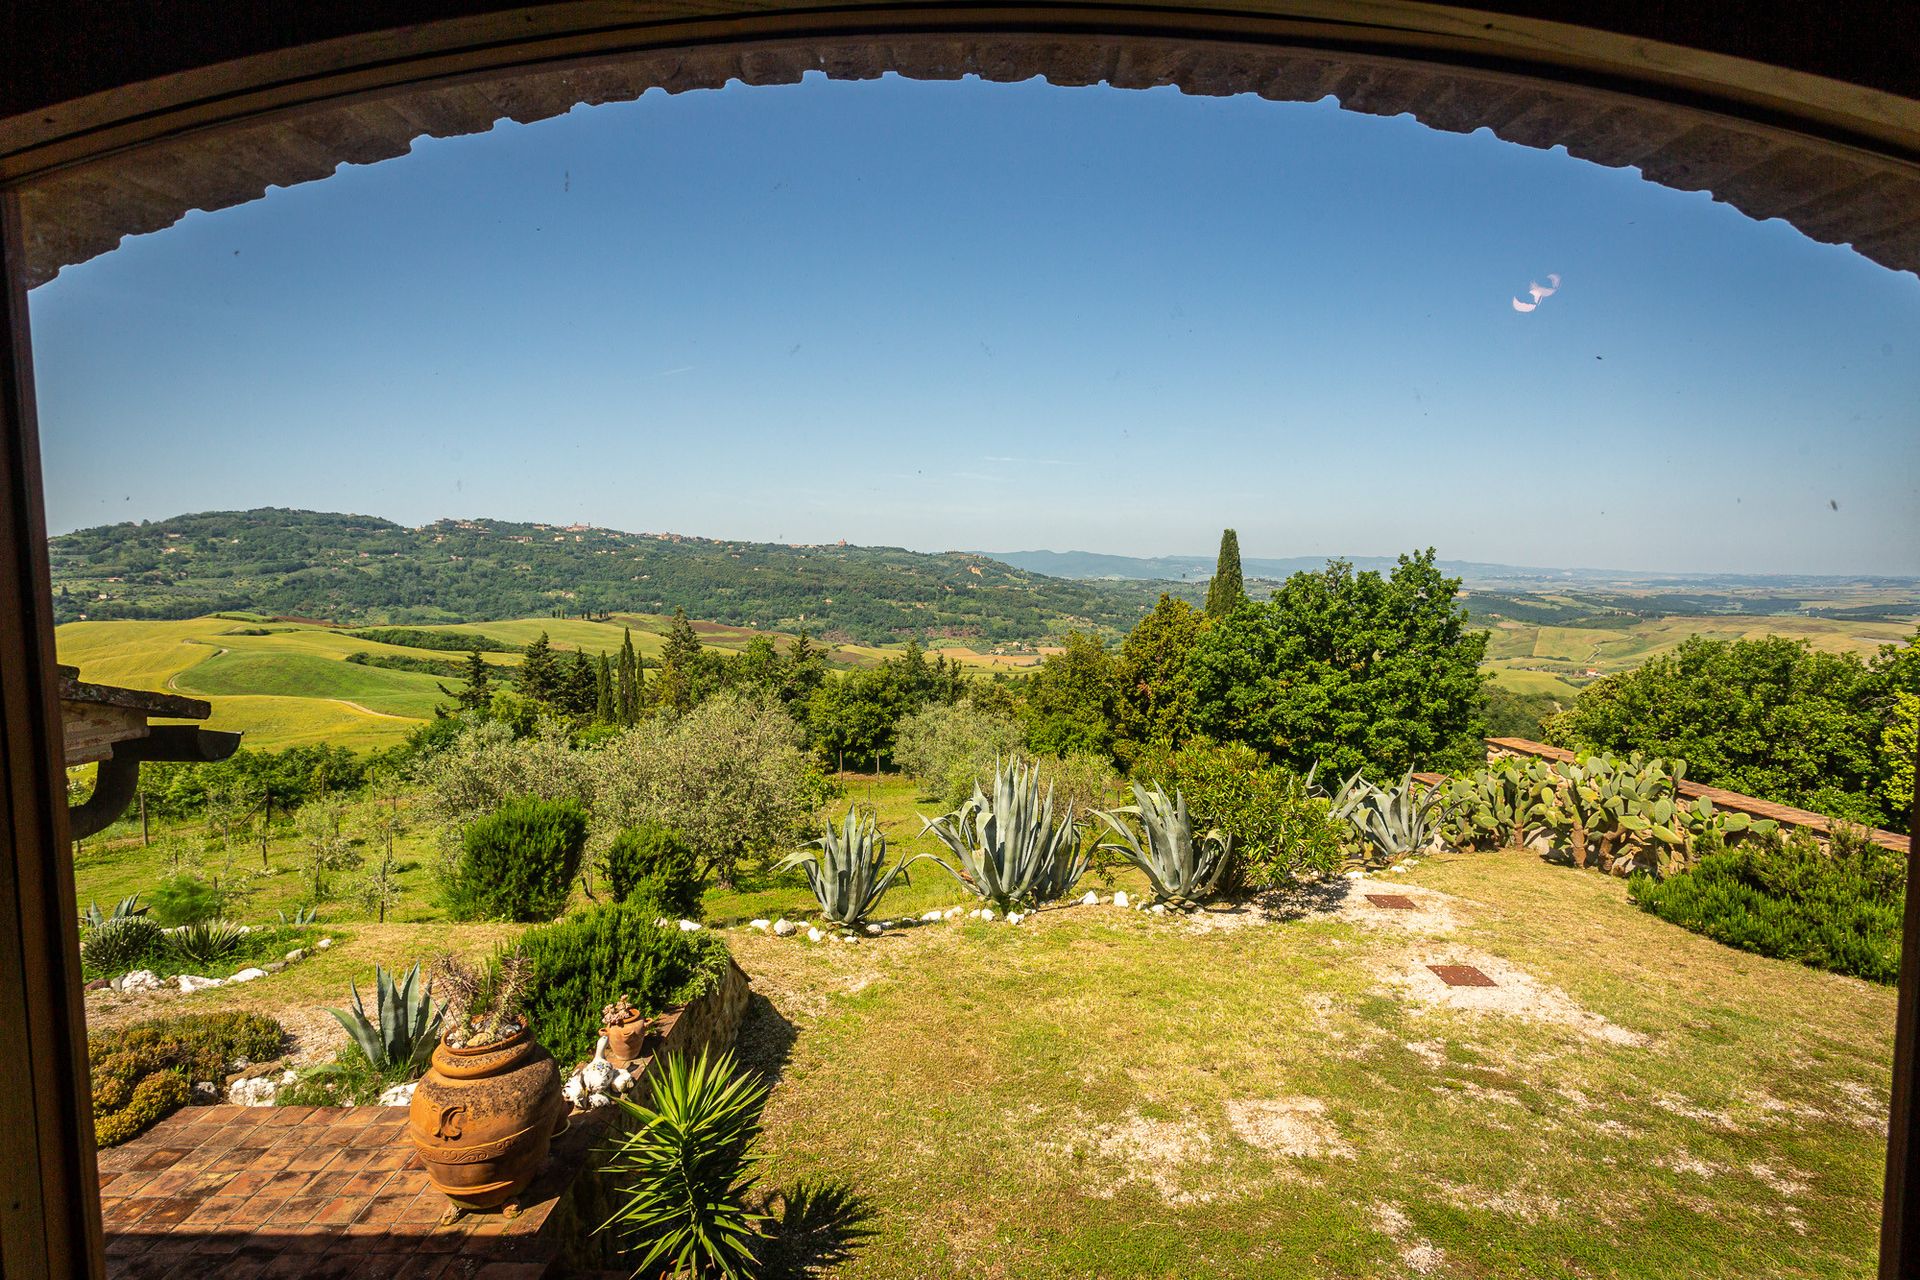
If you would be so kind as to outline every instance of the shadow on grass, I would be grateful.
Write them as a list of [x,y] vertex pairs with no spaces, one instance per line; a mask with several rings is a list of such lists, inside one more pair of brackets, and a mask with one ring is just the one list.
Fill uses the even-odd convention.
[[797,1028],[764,994],[755,992],[750,999],[737,1034],[735,1052],[742,1067],[757,1074],[767,1086],[772,1086],[780,1080],[798,1034]]
[[1284,922],[1337,911],[1353,891],[1353,882],[1342,876],[1265,893],[1259,896],[1259,905],[1270,919]]
[[867,1225],[875,1215],[871,1204],[845,1183],[801,1180],[790,1187],[770,1192],[762,1211],[768,1214],[767,1239],[763,1254],[768,1278],[799,1278],[817,1276],[850,1260],[861,1242],[874,1233]]

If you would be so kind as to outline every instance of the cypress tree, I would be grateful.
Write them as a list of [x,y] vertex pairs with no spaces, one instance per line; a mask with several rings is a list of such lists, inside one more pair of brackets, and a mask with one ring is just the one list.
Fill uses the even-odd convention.
[[676,711],[683,712],[691,708],[698,699],[697,683],[704,656],[704,650],[683,608],[676,607],[663,650],[658,695],[661,702]]
[[611,665],[605,650],[600,653],[596,669],[596,695],[594,718],[596,723],[607,724],[615,722],[617,713]]
[[558,661],[553,653],[548,635],[544,630],[536,639],[525,646],[517,680],[518,690],[524,695],[539,702],[554,703],[559,701],[562,691],[563,680]]
[[1210,582],[1205,603],[1205,613],[1210,618],[1218,618],[1229,614],[1246,598],[1237,535],[1234,529],[1228,528],[1223,531],[1214,575]]
[[632,641],[631,630],[628,626],[624,631],[622,648],[616,664],[616,699],[618,720],[622,725],[632,726],[638,722],[642,690],[642,669]]

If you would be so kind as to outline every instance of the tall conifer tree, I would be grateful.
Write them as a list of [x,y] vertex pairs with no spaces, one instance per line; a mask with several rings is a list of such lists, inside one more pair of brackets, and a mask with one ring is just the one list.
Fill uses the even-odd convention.
[[631,630],[628,626],[624,631],[622,648],[618,658],[616,672],[616,698],[618,719],[621,724],[631,726],[638,723],[642,692],[642,668],[632,641]]
[[600,653],[596,669],[596,698],[594,717],[596,723],[609,724],[616,722],[617,713],[611,664],[605,650]]
[[1205,612],[1209,618],[1219,618],[1229,614],[1246,598],[1237,535],[1233,528],[1223,530],[1214,576],[1210,582],[1205,603]]
[[545,631],[524,647],[516,684],[524,696],[540,702],[555,703],[559,701],[564,683],[558,660],[552,650],[548,635]]

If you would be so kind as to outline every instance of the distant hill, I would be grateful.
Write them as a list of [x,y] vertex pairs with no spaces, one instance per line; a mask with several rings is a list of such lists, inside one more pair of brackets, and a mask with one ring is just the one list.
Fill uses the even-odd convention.
[[696,618],[873,643],[919,636],[1029,642],[1073,628],[1125,631],[1151,604],[1157,589],[1143,584],[1095,584],[1054,577],[970,553],[925,554],[896,548],[770,544],[487,520],[444,520],[415,529],[375,517],[278,509],[184,515],[161,521],[96,527],[49,539],[57,619],[181,619],[230,610],[364,625],[462,622],[554,614],[589,618],[617,612],[662,613],[679,606]]
[[[1464,586],[1517,590],[1553,589],[1573,585],[1593,588],[1687,590],[1709,593],[1761,590],[1829,590],[1842,586],[1912,590],[1920,587],[1920,577],[1676,573],[1590,568],[1560,568],[1439,559],[1436,566],[1445,574],[1462,579]],[[1093,581],[1183,581],[1204,584],[1214,571],[1214,554],[1136,557],[1081,551],[1034,550],[978,553],[1018,568],[1057,577]],[[1297,572],[1323,569],[1330,557],[1242,558],[1244,576],[1279,581]],[[1342,556],[1358,570],[1392,570],[1398,559],[1391,556]]]

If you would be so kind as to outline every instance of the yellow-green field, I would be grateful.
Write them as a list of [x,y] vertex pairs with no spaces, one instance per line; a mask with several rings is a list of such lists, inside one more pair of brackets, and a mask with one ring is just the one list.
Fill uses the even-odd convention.
[[[356,652],[457,662],[461,654],[376,643],[325,626],[215,616],[178,621],[91,621],[66,624],[57,631],[60,661],[78,666],[87,681],[185,693],[213,703],[212,728],[246,731],[248,745],[265,749],[329,741],[359,751],[398,743],[445,699],[438,676],[346,662]],[[1520,693],[1547,693],[1570,701],[1591,669],[1604,674],[1630,669],[1698,634],[1727,639],[1780,635],[1806,640],[1820,650],[1871,655],[1883,644],[1904,641],[1915,632],[1912,624],[1775,617],[1689,616],[1652,619],[1618,630],[1502,623],[1492,631],[1484,668],[1497,684]],[[558,649],[616,653],[629,626],[641,656],[658,661],[669,620],[655,615],[618,615],[608,621],[538,618],[431,627],[523,646],[544,631]],[[992,671],[1032,665],[1039,657],[996,655],[949,643],[938,650],[971,670]],[[704,622],[695,624],[705,644],[721,653],[737,653],[758,636],[775,634]],[[899,649],[857,645],[826,645],[828,661],[838,668],[873,666]],[[488,653],[484,659],[500,667],[517,664],[517,654]],[[783,648],[791,637],[773,635]]]

